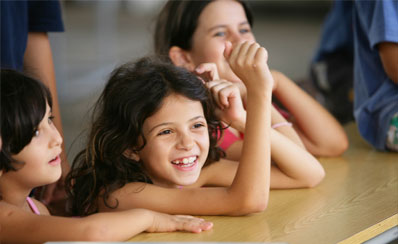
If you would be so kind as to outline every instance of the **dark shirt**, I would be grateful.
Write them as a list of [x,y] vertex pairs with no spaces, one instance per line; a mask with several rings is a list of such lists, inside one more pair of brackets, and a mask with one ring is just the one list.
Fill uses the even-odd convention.
[[1,68],[9,68],[19,70],[23,70],[23,59],[27,44],[28,32],[57,32],[64,31],[60,4],[58,0],[36,1],[29,0],[27,1],[7,1],[0,0],[1,18],[1,47],[0,51],[1,55]]

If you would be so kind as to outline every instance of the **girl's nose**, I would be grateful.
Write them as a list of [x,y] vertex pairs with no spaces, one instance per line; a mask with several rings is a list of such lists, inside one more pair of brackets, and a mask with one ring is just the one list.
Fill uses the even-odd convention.
[[50,143],[51,147],[57,146],[61,146],[61,145],[63,141],[63,140],[60,134],[56,128],[55,125],[53,128],[51,141]]
[[229,40],[233,45],[238,44],[246,40],[239,32],[233,31],[233,32],[231,31]]
[[194,145],[194,141],[192,137],[189,133],[183,133],[185,134],[181,134],[178,142],[177,147],[179,149],[186,150],[188,151],[192,149]]

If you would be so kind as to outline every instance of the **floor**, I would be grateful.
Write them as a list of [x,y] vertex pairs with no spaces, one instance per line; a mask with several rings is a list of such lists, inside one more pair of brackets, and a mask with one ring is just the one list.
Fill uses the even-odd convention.
[[[51,33],[50,37],[56,70],[58,94],[60,102],[66,148],[70,163],[81,147],[87,127],[90,109],[97,98],[109,74],[115,66],[151,53],[153,43],[151,39],[155,16],[164,4],[164,0],[131,1],[63,1],[63,17],[66,31],[62,33]],[[254,31],[258,42],[268,48],[270,67],[281,71],[291,78],[299,81],[306,80],[310,61],[318,42],[323,20],[330,6],[330,1],[282,1],[250,1],[254,14]]]

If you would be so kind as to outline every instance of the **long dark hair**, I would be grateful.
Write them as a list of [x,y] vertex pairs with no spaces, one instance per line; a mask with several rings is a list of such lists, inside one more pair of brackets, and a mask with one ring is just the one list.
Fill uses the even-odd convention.
[[2,148],[0,155],[0,169],[5,171],[16,170],[15,163],[21,164],[24,162],[16,162],[11,155],[15,155],[22,151],[24,147],[30,143],[38,126],[45,115],[47,102],[52,108],[52,100],[50,91],[44,84],[17,71],[8,69],[1,69],[0,87],[1,95],[1,114],[0,112],[1,124]]
[[[187,0],[181,1],[169,0],[162,9],[157,18],[154,36],[154,44],[155,54],[170,62],[168,57],[169,49],[173,46],[177,46],[185,50],[191,50],[192,46],[192,38],[197,26],[200,15],[206,6],[214,0]],[[245,1],[237,0],[243,7],[249,23],[252,27],[253,21],[252,13]]]
[[[145,138],[142,132],[142,127],[145,120],[159,110],[165,97],[173,93],[184,95],[193,100],[201,102],[208,125],[210,141],[209,156],[206,162],[205,166],[219,159],[224,154],[216,145],[221,132],[221,124],[214,114],[214,106],[208,91],[204,85],[197,77],[186,70],[168,63],[161,62],[153,58],[143,58],[134,63],[127,63],[115,69],[112,73],[94,109],[92,126],[86,148],[78,154],[74,161],[66,182],[69,195],[71,199],[71,210],[73,214],[84,216],[98,211],[98,201],[102,200],[107,207],[114,208],[118,206],[110,206],[108,199],[110,193],[130,182],[151,182],[140,163],[124,155],[126,149],[139,151],[145,146]],[[138,148],[140,138],[144,141],[143,145]]]

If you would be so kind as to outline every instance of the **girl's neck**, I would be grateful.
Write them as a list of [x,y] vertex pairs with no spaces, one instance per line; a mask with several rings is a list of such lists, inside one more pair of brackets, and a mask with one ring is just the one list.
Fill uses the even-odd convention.
[[29,195],[32,189],[18,185],[13,182],[8,181],[7,177],[7,174],[3,174],[0,178],[0,191],[2,199],[2,201],[6,202],[20,208],[25,209],[30,209],[26,202],[26,199]]

